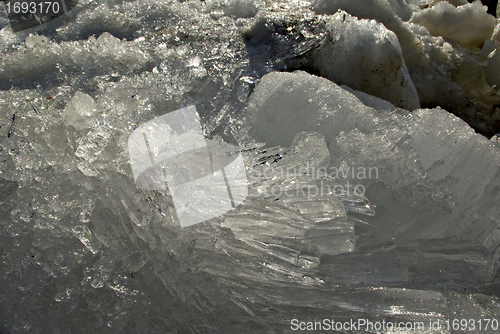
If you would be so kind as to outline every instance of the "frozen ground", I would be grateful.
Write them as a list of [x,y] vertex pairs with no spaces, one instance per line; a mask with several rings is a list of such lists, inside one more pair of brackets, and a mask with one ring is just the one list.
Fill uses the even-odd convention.
[[[387,333],[453,333],[457,331],[429,326],[459,320],[475,321],[499,318],[500,154],[496,133],[500,133],[499,24],[480,3],[411,0],[221,1],[97,1],[81,0],[71,12],[40,27],[13,34],[4,11],[0,19],[0,248],[0,333],[295,333],[292,320],[304,321],[367,319],[371,321],[424,322],[424,330],[391,330]],[[249,196],[233,211],[200,224],[180,229],[169,191],[140,189],[134,181],[128,149],[129,134],[154,118],[192,104],[198,110],[204,134],[210,142],[238,144],[245,162]],[[360,328],[338,333],[373,333]],[[499,332],[491,325],[484,333]]]

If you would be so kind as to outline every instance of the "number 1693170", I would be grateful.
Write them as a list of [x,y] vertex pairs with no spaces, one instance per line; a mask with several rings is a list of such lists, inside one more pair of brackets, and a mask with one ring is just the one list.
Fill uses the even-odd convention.
[[5,3],[6,9],[8,14],[14,13],[15,14],[19,14],[21,13],[25,14],[29,13],[34,14],[54,14],[59,13],[60,9],[60,5],[58,2],[40,1],[17,1],[15,2],[9,1]]

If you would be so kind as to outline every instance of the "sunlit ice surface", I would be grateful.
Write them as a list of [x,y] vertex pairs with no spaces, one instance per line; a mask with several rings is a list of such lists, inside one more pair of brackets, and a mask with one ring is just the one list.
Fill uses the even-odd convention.
[[0,243],[1,247],[0,333],[294,333],[298,332],[411,333],[498,332],[499,165],[499,28],[496,20],[479,2],[453,1],[147,1],[64,1],[57,2],[65,14],[49,13],[23,13],[23,1],[0,3]]

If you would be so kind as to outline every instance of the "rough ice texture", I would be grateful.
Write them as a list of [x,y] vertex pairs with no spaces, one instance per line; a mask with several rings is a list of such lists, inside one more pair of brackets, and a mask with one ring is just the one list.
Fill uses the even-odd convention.
[[232,15],[238,18],[244,18],[256,16],[257,8],[254,4],[254,1],[250,0],[230,0],[225,11],[226,15]]
[[419,24],[426,27],[433,36],[441,36],[461,42],[463,45],[480,47],[485,40],[489,39],[493,32],[496,20],[493,16],[486,13],[487,9],[481,2],[476,0],[472,3],[456,7],[445,1],[439,3],[412,16],[411,22]]
[[496,25],[492,35],[491,38],[491,40],[496,41],[500,41],[500,23],[496,23],[498,24]]
[[[368,190],[387,211],[375,218],[370,218],[397,232],[393,236],[397,242],[415,238],[445,238],[456,237],[480,242],[486,247],[494,247],[500,240],[495,234],[497,227],[496,217],[498,208],[492,207],[485,211],[482,203],[491,201],[498,196],[495,190],[500,181],[499,176],[500,155],[497,147],[484,137],[476,134],[465,122],[441,109],[422,109],[409,114],[378,112],[364,105],[353,95],[334,84],[303,72],[272,73],[265,76],[250,99],[246,121],[252,125],[250,132],[254,139],[276,145],[289,145],[291,134],[303,131],[317,131],[325,136],[334,166],[340,166],[343,161],[368,166],[377,166],[381,169],[380,179],[367,185]],[[394,192],[401,194],[399,199],[385,190],[387,186],[392,187]],[[402,198],[406,198],[411,193],[414,203],[408,206]],[[474,232],[480,219],[481,229]],[[474,161],[485,161],[479,167]],[[266,119],[263,124],[256,120]]]
[[[2,248],[0,272],[0,332],[4,333],[282,333],[290,331],[290,318],[350,320],[357,317],[373,320],[414,321],[498,318],[498,201],[498,136],[489,141],[478,136],[463,122],[441,109],[404,110],[384,108],[390,104],[358,92],[350,93],[331,81],[301,72],[263,75],[284,68],[285,60],[305,54],[323,42],[322,15],[315,15],[308,1],[256,2],[257,16],[246,18],[228,15],[211,1],[80,1],[87,4],[68,21],[42,27],[31,36],[11,34],[8,27],[0,30],[0,244]],[[183,230],[174,222],[172,197],[165,191],[141,191],[134,182],[127,151],[127,138],[137,127],[162,114],[192,104],[197,106],[206,136],[243,143],[253,195],[233,213]],[[386,16],[386,26],[394,22],[406,62],[421,98],[430,104],[458,101],[452,108],[473,115],[477,108],[471,101],[481,98],[487,107],[495,104],[494,93],[486,87],[483,65],[496,66],[489,56],[496,46],[483,57],[459,45],[429,35],[396,17]],[[336,167],[343,171],[354,166],[379,167],[378,178],[352,180],[351,174],[333,180],[320,173],[280,174],[283,168],[299,166]],[[273,193],[272,189],[318,186],[356,181],[366,186],[365,196],[324,193],[313,199],[301,192]],[[262,25],[263,20],[271,38],[262,44],[249,42],[241,33]],[[494,124],[494,109],[483,108],[490,113],[479,124]],[[289,117],[303,123],[280,126]],[[267,146],[253,142],[268,139]]]
[[444,41],[441,37],[419,36],[424,46],[424,55],[420,60],[420,64],[416,64],[410,71],[411,76],[419,94],[421,104],[425,106],[440,106],[453,112],[468,122],[478,131],[489,137],[500,130],[500,110],[497,106],[500,102],[500,96],[487,80],[489,75],[483,66],[484,59],[478,51],[470,52],[464,47],[459,44],[452,44]]
[[67,125],[72,126],[76,129],[80,130],[82,129],[89,128],[94,121],[96,114],[96,106],[94,100],[87,94],[77,91],[74,96],[68,104],[64,110],[62,116]]
[[[330,1],[315,0],[313,8],[316,13],[334,15],[340,9],[357,17],[377,20],[397,35],[402,51],[403,57],[412,81],[418,93],[420,105],[430,107],[440,106],[466,120],[478,131],[490,137],[500,131],[500,109],[496,107],[500,102],[500,97],[497,91],[491,88],[486,81],[480,58],[476,51],[472,51],[455,40],[444,41],[442,37],[431,37],[426,27],[403,21],[395,14],[389,4],[385,1],[378,0],[368,1],[344,1],[340,0]],[[469,32],[487,32],[481,42],[491,37],[492,28],[484,29],[487,25],[494,27],[494,18],[479,4],[472,4],[456,8],[447,2],[443,3],[439,2],[428,9],[432,14],[434,6],[444,6],[454,15],[464,12],[476,13],[462,20],[450,19],[448,27],[456,27],[460,32],[462,22],[467,23],[477,19],[483,20],[470,29],[462,26],[467,31],[463,36],[472,36]],[[425,12],[419,8],[414,11],[414,17]],[[435,19],[432,24],[438,24],[443,19]],[[430,1],[425,6],[431,5]]]
[[319,12],[329,13],[333,13],[339,9],[342,9],[356,16],[361,17],[369,16],[370,18],[374,17],[378,17],[381,22],[395,17],[397,12],[402,14],[397,15],[405,21],[409,19],[408,7],[405,1],[395,0],[380,0],[358,1],[336,0],[331,1],[317,0],[314,3],[314,9]]
[[[346,210],[356,210],[360,203],[367,206],[368,200],[363,196],[348,196],[342,193],[336,196],[325,188],[312,196],[313,192],[304,191],[310,186],[320,187],[326,176],[317,173],[329,166],[330,158],[328,149],[322,134],[301,132],[296,135],[290,148],[275,147],[266,149],[253,149],[246,151],[245,156],[250,193],[246,203],[232,214],[223,219],[221,226],[230,229],[238,239],[257,249],[273,255],[287,262],[301,267],[312,268],[319,264],[318,254],[338,254],[355,251],[354,223],[348,220]],[[371,214],[370,210],[366,210],[364,214]],[[298,244],[292,239],[301,240]],[[269,210],[275,210],[274,214]]]
[[347,85],[352,88],[381,98],[390,102],[399,107],[412,110],[420,107],[418,96],[405,64],[398,39],[394,33],[386,28],[382,24],[372,20],[360,20],[349,15],[344,12],[339,12],[327,21],[326,27],[328,34],[325,40],[319,48],[314,50],[312,56],[314,58],[313,65],[321,75],[337,83]]
[[393,111],[397,109],[393,104],[387,101],[372,95],[359,91],[354,90],[348,86],[342,85],[341,87],[355,95],[360,101],[364,104],[377,110],[384,111]]
[[500,52],[499,45],[498,41],[487,40],[484,45],[480,53],[484,60],[485,58],[487,63],[484,69],[485,79],[489,85],[495,87],[500,87]]
[[416,41],[414,36],[411,31],[403,22],[404,19],[396,15],[395,10],[398,11],[397,7],[393,7],[395,3],[401,3],[397,1],[377,0],[362,1],[358,0],[351,1],[347,0],[335,0],[331,1],[321,0],[315,0],[313,7],[315,12],[319,14],[334,14],[340,9],[345,11],[350,14],[359,18],[372,19],[376,20],[395,33],[398,37],[404,54],[408,48],[414,50]]
[[406,0],[388,0],[389,3],[396,15],[404,21],[408,21],[411,17],[412,15],[411,7],[409,5]]
[[447,2],[451,4],[456,7],[463,5],[465,5],[469,3],[467,0],[431,0],[433,1],[429,1],[428,7],[431,7],[436,4],[440,2],[446,1]]
[[[311,75],[305,72],[298,71],[291,73],[280,73],[274,72],[266,75],[256,88],[256,92],[251,95],[248,106],[248,123],[256,125],[249,129],[251,137],[270,146],[289,146],[296,133],[304,131],[318,132],[324,135],[328,145],[337,136],[342,129],[350,129],[356,126],[366,130],[375,126],[376,122],[371,116],[370,109],[361,102],[352,94],[327,79]],[[351,118],[353,114],[359,115],[356,119]]]
[[32,80],[39,80],[44,77],[55,78],[62,73],[62,68],[73,71],[90,71],[97,72],[112,68],[116,74],[131,73],[143,71],[149,67],[152,60],[149,50],[141,50],[137,42],[131,42],[123,41],[106,32],[97,38],[93,37],[83,41],[56,43],[43,36],[28,36],[22,48],[22,57],[19,53],[3,55],[0,64],[0,84],[4,89],[9,87],[18,85],[21,80],[28,78]]

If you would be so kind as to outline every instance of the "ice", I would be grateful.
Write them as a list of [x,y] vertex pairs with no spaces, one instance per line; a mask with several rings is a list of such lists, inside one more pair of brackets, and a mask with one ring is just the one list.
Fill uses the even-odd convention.
[[467,46],[481,46],[483,42],[491,37],[496,22],[493,16],[486,13],[487,8],[481,4],[481,1],[475,1],[472,3],[456,7],[446,1],[441,1],[430,8],[425,9],[421,12],[417,13],[411,18],[411,22],[421,25],[426,27],[433,36],[441,36],[456,40]]
[[[466,10],[483,19],[476,27],[491,20],[478,5],[453,0],[451,5],[433,1],[314,1],[304,0],[256,1],[160,1],[82,0],[69,16],[28,31],[13,33],[0,9],[0,259],[0,333],[292,333],[291,320],[324,319],[386,321],[424,321],[425,330],[385,331],[389,333],[451,333],[443,329],[428,328],[433,320],[498,318],[499,173],[498,42],[486,35],[481,49],[444,36],[433,36],[426,27],[406,20],[444,6],[451,12]],[[179,159],[186,137],[164,150],[169,128],[153,121],[187,106],[196,106],[200,126],[195,133],[209,148],[212,172],[238,156],[241,167],[228,167],[224,183],[235,189],[243,184],[226,177],[246,171],[247,192],[232,193],[233,202],[242,202],[201,223],[181,227],[178,211],[179,196],[163,182],[161,189],[145,189],[136,183],[137,168],[130,162],[129,136],[151,123],[144,146],[158,150],[150,155],[186,172],[207,171],[206,158]],[[202,200],[197,208],[206,214],[222,203]],[[201,197],[217,197],[218,192],[208,184]],[[195,190],[185,193],[181,206],[201,193]],[[415,85],[420,109],[409,84]],[[365,43],[370,50],[355,51]],[[445,20],[448,29],[458,23]],[[374,74],[370,71],[384,70],[384,76]]]
[[66,123],[71,126],[78,130],[82,130],[91,126],[93,122],[97,112],[95,103],[93,99],[87,94],[78,91],[67,106],[63,112],[63,118]]
[[491,40],[496,41],[500,41],[500,26],[497,22],[497,25],[496,25],[492,35],[491,38]]
[[[363,166],[378,166],[380,173],[377,180],[358,179],[374,191],[374,197],[383,183],[394,187],[394,191],[409,192],[420,199],[418,216],[427,221],[432,214],[442,221],[435,229],[428,230],[428,221],[419,227],[419,219],[415,219],[415,212],[395,203],[393,199],[383,207],[392,207],[400,218],[410,219],[406,224],[398,226],[400,237],[407,240],[409,231],[424,238],[429,235],[445,237],[461,236],[483,242],[488,248],[494,240],[483,239],[487,234],[469,233],[475,221],[470,219],[471,212],[464,213],[465,207],[494,195],[492,184],[498,182],[498,152],[496,147],[484,137],[478,135],[460,119],[440,109],[416,111],[412,114],[399,113],[391,114],[377,112],[373,109],[365,107],[353,96],[333,84],[323,85],[321,90],[315,87],[322,83],[323,79],[301,72],[290,74],[269,74],[262,79],[250,101],[247,120],[250,125],[258,116],[267,118],[266,124],[256,125],[251,131],[257,140],[276,144],[286,141],[287,132],[315,131],[325,135],[334,167],[346,161]],[[310,117],[317,113],[323,121],[319,123],[309,123],[299,117]],[[495,207],[476,213],[486,217],[495,214]],[[439,200],[443,206],[441,213],[429,211]],[[483,227],[492,233],[495,229],[495,224],[488,225],[485,219]],[[478,167],[473,161],[484,160],[489,161]],[[323,104],[315,104],[320,96],[325,99]],[[424,199],[431,195],[433,206]],[[297,120],[290,124],[285,123],[292,117]],[[342,123],[342,130],[335,126]],[[368,120],[379,120],[370,124]],[[327,104],[334,101],[333,106]],[[440,129],[445,124],[446,129]]]
[[396,15],[402,19],[403,21],[407,21],[411,18],[412,14],[411,7],[409,6],[409,2],[405,0],[388,0],[388,1]]
[[225,11],[226,15],[230,15],[234,16],[238,18],[244,18],[256,16],[255,15],[257,11],[257,7],[255,6],[253,1],[249,0],[230,0]]
[[[336,254],[354,251],[355,246],[353,223],[347,220],[346,208],[350,208],[352,199],[342,195],[338,196],[332,193],[333,184],[322,171],[329,165],[329,153],[322,136],[315,133],[299,133],[294,139],[291,148],[253,149],[246,151],[247,171],[249,186],[249,196],[243,205],[223,220],[221,226],[231,229],[237,239],[295,265],[311,268],[318,265],[320,259],[313,253],[316,247],[323,254]],[[303,239],[302,243],[296,244],[291,240]],[[368,201],[360,195],[359,200]],[[275,231],[281,231],[278,236]]]
[[[357,126],[362,129],[367,129],[375,126],[376,120],[371,117],[373,110],[365,105],[352,94],[330,81],[320,77],[310,75],[304,72],[299,71],[291,73],[270,73],[263,78],[257,87],[255,92],[250,98],[245,123],[253,124],[260,123],[249,130],[251,136],[256,140],[265,143],[270,146],[290,146],[295,134],[304,131],[315,131],[324,135],[327,145],[338,135],[341,130]],[[293,110],[303,110],[308,112],[293,112]],[[358,115],[354,124],[353,114]],[[261,118],[266,121],[261,123]]]
[[7,54],[2,56],[0,79],[3,86],[17,85],[20,77],[29,78],[33,80],[40,80],[45,76],[52,78],[64,77],[66,71],[83,71],[87,70],[97,72],[113,68],[115,72],[131,73],[135,71],[141,71],[148,66],[151,60],[150,52],[139,49],[137,43],[125,41],[119,39],[106,32],[97,38],[91,37],[87,40],[56,43],[43,36],[28,36],[24,45],[20,48],[19,53]]
[[323,76],[339,84],[344,84],[352,88],[381,98],[406,109],[412,110],[420,107],[418,96],[405,64],[398,39],[395,34],[376,21],[360,20],[352,17],[344,12],[338,12],[327,23],[328,34],[321,47],[313,51],[313,66]]
[[487,61],[487,65],[485,68],[485,78],[488,84],[494,87],[499,87],[500,85],[499,74],[500,76],[500,53],[498,47],[498,41],[487,40],[481,50],[481,54]]
[[[397,35],[407,62],[410,62],[410,49],[413,54],[418,47],[418,43],[408,27],[404,22],[408,16],[407,10],[410,9],[401,1],[374,0],[366,1],[360,1],[336,0],[332,1],[316,0],[314,3],[314,11],[319,14],[334,14],[340,9],[345,11],[350,14],[359,18],[369,19],[373,19],[383,24],[388,29],[392,31]],[[397,16],[395,12],[401,13],[402,17]]]
[[429,6],[431,7],[436,4],[443,1],[447,1],[448,2],[454,6],[457,7],[459,6],[468,4],[468,1],[466,0],[438,0],[436,1],[430,1],[430,2]]
[[81,138],[78,146],[75,152],[75,155],[80,158],[91,163],[95,161],[100,153],[101,153],[107,144],[110,136],[110,131],[109,126],[106,121],[101,119],[101,120],[95,123],[95,124],[85,136]]
[[[374,19],[396,34],[400,44],[403,58],[412,82],[416,89],[420,105],[428,107],[439,106],[466,120],[478,131],[489,137],[498,132],[497,122],[499,110],[495,107],[500,100],[498,93],[489,83],[494,82],[496,65],[492,63],[488,70],[484,72],[477,49],[471,49],[469,45],[481,46],[483,42],[489,39],[495,25],[495,18],[487,13],[479,2],[456,7],[445,1],[435,3],[431,6],[431,2],[414,4],[413,18],[407,23],[395,15],[387,1],[318,1],[314,3],[314,11],[319,14],[335,15],[338,10],[343,10],[350,14],[359,18]],[[443,35],[446,39],[430,36],[426,24],[416,19],[426,13],[438,13],[436,6],[445,8],[453,16],[463,12],[471,13],[463,20],[450,18],[450,25],[441,18],[431,20],[431,25],[443,24],[444,29],[455,29],[457,36],[462,36],[471,41],[462,40],[458,37]],[[468,29],[465,25],[470,21],[474,28]],[[481,24],[475,24],[471,20],[481,20]],[[420,6],[429,8],[421,10]],[[395,106],[399,105],[390,100]],[[465,29],[463,34],[460,29]]]
[[372,95],[359,91],[353,89],[347,86],[343,85],[341,87],[355,95],[358,99],[366,105],[380,111],[393,111],[397,109],[393,104],[387,101]]
[[[414,63],[414,67],[409,69],[413,81],[417,89],[421,104],[425,106],[439,106],[447,110],[452,110],[454,114],[466,120],[477,131],[489,137],[496,133],[498,115],[499,111],[496,106],[500,99],[494,84],[495,80],[495,60],[493,56],[489,58],[481,51],[465,47],[454,41],[447,42],[440,37],[434,37],[426,35],[417,35],[424,45],[424,56],[419,60],[419,64]],[[489,48],[490,42],[486,41],[483,48]],[[450,66],[453,62],[456,65]],[[492,62],[488,66],[487,62]],[[456,69],[451,72],[451,68]]]
[[377,17],[382,23],[387,18],[396,16],[396,12],[398,13],[400,18],[404,20],[408,20],[409,13],[408,12],[408,6],[404,1],[394,0],[372,0],[367,2],[338,0],[330,1],[316,0],[314,5],[315,10],[319,12],[327,12],[333,14],[339,9],[344,10],[360,18],[369,18],[365,15],[370,15],[369,19]]

